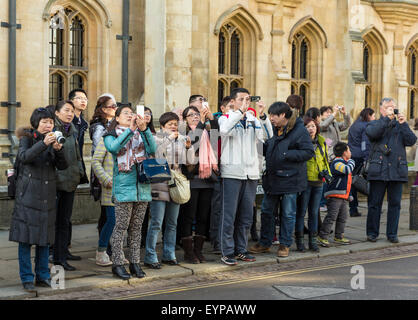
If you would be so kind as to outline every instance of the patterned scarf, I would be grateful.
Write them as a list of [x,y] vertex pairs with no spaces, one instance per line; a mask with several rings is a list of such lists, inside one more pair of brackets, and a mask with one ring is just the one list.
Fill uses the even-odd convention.
[[[145,148],[142,138],[138,130],[135,130],[134,135],[122,149],[118,152],[117,158],[118,168],[119,172],[131,172],[133,164],[139,163],[146,159]],[[127,127],[116,126],[116,132],[117,136],[121,135],[127,128]]]

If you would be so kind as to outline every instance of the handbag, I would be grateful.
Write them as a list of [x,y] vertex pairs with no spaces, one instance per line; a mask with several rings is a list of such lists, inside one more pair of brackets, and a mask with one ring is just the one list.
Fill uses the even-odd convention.
[[149,158],[144,160],[139,164],[139,168],[138,179],[140,183],[159,183],[168,181],[172,178],[170,172],[169,166],[166,159],[161,159]]
[[178,172],[174,170],[171,171],[172,178],[170,182],[168,184],[170,197],[172,201],[178,204],[182,204],[186,203],[190,200],[191,196],[190,186],[190,182],[183,174]]
[[101,183],[100,182],[96,175],[94,174],[93,170],[91,170],[90,187],[90,193],[93,197],[94,201],[97,201],[101,199],[102,189]]
[[369,195],[369,192],[370,184],[364,176],[366,165],[367,164],[363,164],[361,168],[357,174],[353,175],[352,180],[352,184],[358,191],[367,196]]

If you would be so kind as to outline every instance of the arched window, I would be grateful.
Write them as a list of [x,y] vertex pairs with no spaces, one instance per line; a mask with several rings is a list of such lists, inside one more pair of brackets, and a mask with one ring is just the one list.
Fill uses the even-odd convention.
[[310,81],[309,60],[309,41],[303,33],[299,31],[295,36],[292,42],[292,71],[291,94],[296,94],[302,96],[303,100],[302,110],[300,111],[301,115],[305,113],[306,106],[309,105],[309,85]]
[[243,85],[244,79],[242,69],[242,61],[243,57],[242,52],[243,42],[241,33],[237,26],[232,23],[227,23],[220,29],[218,46],[219,44],[218,53],[218,106],[220,106],[223,97],[230,94],[232,89],[240,87]]
[[49,104],[54,105],[59,101],[64,99],[64,81],[62,76],[58,73],[55,73],[49,76]]
[[55,104],[60,100],[66,98],[71,90],[77,88],[86,88],[88,69],[86,65],[86,26],[83,18],[78,11],[69,7],[64,10],[51,15],[49,49],[49,59],[50,63],[49,70],[50,75],[49,86],[49,100],[50,104]]
[[417,42],[409,48],[408,62],[408,66],[409,96],[409,110],[408,114],[410,119],[415,118],[416,114],[417,99],[418,97],[417,92],[418,94],[418,68],[417,64],[418,46]]
[[365,94],[364,108],[368,108],[372,107],[371,104],[371,98],[372,86],[370,77],[371,73],[370,56],[370,51],[368,43],[364,40],[363,47],[363,74],[366,85],[365,87],[365,91],[364,96]]

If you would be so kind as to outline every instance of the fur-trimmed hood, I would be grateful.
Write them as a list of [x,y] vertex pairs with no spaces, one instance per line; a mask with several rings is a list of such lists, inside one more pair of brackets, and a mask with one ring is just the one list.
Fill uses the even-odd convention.
[[16,136],[19,140],[25,136],[30,137],[32,137],[33,133],[33,129],[30,127],[20,127],[15,130]]

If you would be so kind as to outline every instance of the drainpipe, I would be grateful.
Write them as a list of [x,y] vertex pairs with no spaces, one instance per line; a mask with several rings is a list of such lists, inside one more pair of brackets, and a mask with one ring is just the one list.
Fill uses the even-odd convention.
[[133,40],[129,33],[129,27],[130,5],[130,0],[123,0],[123,24],[122,29],[123,35],[118,35],[115,37],[119,40],[122,40],[122,104],[127,104],[129,100],[128,99],[128,49],[129,41]]
[[16,126],[16,108],[20,106],[20,102],[16,102],[16,29],[20,29],[22,25],[16,25],[16,0],[9,0],[9,23],[2,22],[0,26],[9,29],[8,64],[8,102],[1,102],[1,107],[8,107],[8,128],[0,130],[0,134],[7,134],[11,144],[10,151],[9,153],[3,153],[2,157],[9,157],[11,162],[13,162],[13,156],[15,156],[14,150],[18,145],[18,141],[15,134]]

